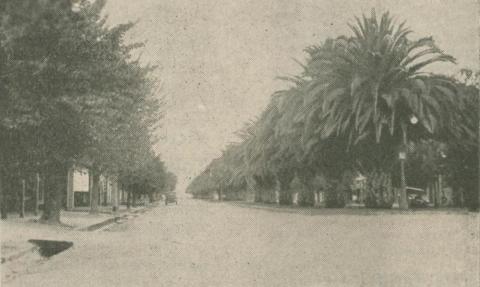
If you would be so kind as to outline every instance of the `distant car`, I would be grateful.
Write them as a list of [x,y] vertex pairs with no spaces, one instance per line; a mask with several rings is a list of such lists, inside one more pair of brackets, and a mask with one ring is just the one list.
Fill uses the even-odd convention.
[[426,191],[423,189],[411,187],[407,187],[407,197],[409,202],[409,206],[413,208],[424,208],[428,207],[429,202],[424,198],[426,195]]
[[178,204],[176,194],[167,194],[165,197],[165,205],[168,205],[168,203],[175,203],[176,205]]

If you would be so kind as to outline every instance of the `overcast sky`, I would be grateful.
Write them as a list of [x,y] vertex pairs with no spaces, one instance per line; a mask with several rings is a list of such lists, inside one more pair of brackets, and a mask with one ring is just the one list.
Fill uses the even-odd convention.
[[268,102],[271,94],[284,85],[276,77],[298,73],[300,69],[293,59],[304,60],[303,48],[341,34],[350,34],[347,25],[356,14],[369,13],[374,6],[381,11],[389,10],[399,21],[406,20],[409,27],[415,32],[414,37],[432,35],[441,48],[458,59],[458,66],[437,66],[435,70],[446,73],[453,73],[461,67],[478,68],[478,46],[477,27],[478,8],[475,0],[369,0],[229,0],[110,0],[106,8],[110,23],[115,24],[139,20],[136,26],[128,35],[128,41],[146,41],[146,46],[142,51],[142,60],[159,65],[157,76],[163,85],[158,94],[166,97],[165,118],[160,134],[162,139],[156,147],[169,167],[179,176],[180,188],[201,171],[210,160],[220,155],[223,148],[230,142],[237,141],[234,132],[242,127],[245,122],[258,116]]

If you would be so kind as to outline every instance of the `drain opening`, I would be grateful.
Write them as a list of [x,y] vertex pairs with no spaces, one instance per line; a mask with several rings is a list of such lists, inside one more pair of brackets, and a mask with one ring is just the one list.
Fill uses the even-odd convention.
[[73,242],[65,241],[43,240],[31,239],[27,241],[38,246],[40,255],[47,258],[55,255],[64,251],[73,246]]

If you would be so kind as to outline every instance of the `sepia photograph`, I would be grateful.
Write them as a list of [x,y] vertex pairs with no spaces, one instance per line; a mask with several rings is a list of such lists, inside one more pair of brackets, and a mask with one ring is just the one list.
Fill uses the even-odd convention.
[[242,287],[480,287],[480,1],[469,0],[0,0],[0,286],[11,287],[122,287],[143,286]]

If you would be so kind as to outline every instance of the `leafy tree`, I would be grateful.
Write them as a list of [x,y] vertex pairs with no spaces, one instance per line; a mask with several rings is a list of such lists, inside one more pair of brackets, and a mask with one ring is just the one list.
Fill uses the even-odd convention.
[[[75,101],[88,93],[80,84],[81,73],[75,73],[82,64],[78,49],[74,49],[82,44],[81,32],[75,25],[77,16],[71,11],[69,1],[24,1],[20,4],[15,1],[4,1],[2,12],[2,53],[8,60],[3,70],[2,81],[5,109],[9,111],[1,120],[3,132],[22,135],[29,148],[36,150],[37,167],[44,173],[47,190],[44,214],[42,218],[47,221],[58,222],[60,209],[62,205],[62,194],[67,168],[82,151],[87,128],[82,120],[81,110],[82,106]],[[2,152],[8,153],[9,149]],[[35,165],[31,160],[29,163]]]
[[74,10],[70,1],[7,1],[0,3],[0,62],[1,66],[0,75],[0,135],[8,140],[1,143],[0,152],[0,178],[4,179],[4,172],[20,165],[19,170],[26,173],[28,165],[44,175],[46,186],[46,202],[42,219],[51,222],[59,222],[66,182],[66,171],[74,164],[86,165],[93,171],[95,186],[93,196],[98,195],[98,181],[100,173],[108,173],[128,177],[140,177],[141,169],[151,161],[152,132],[161,116],[159,102],[150,97],[154,87],[154,81],[148,76],[154,67],[140,65],[139,61],[131,58],[130,52],[141,44],[126,45],[122,42],[124,35],[132,25],[128,24],[107,28],[101,12],[106,1],[81,1]]

